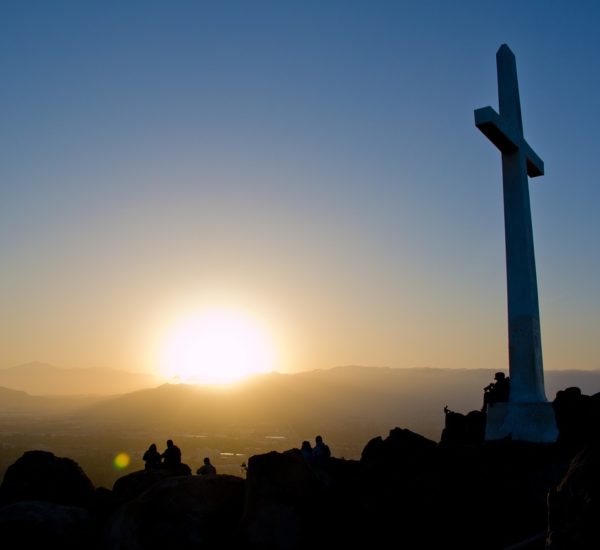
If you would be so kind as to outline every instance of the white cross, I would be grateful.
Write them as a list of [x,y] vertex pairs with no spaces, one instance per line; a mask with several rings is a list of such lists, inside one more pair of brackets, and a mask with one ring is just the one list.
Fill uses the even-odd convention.
[[528,180],[527,176],[536,177],[544,174],[544,164],[524,139],[515,58],[508,46],[503,44],[497,52],[497,65],[500,115],[491,106],[475,110],[475,125],[495,144],[502,154],[507,283],[509,347],[510,401],[524,403],[546,402],[544,387],[538,296]]

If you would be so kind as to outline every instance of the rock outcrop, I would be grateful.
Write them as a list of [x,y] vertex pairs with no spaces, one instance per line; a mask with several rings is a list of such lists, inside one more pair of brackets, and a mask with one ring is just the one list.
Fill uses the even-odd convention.
[[441,435],[441,444],[457,444],[461,445],[476,444],[484,443],[485,435],[486,413],[475,410],[471,411],[465,415],[461,413],[456,412],[445,409],[445,426]]
[[118,508],[108,521],[103,547],[113,550],[133,550],[155,548],[191,549],[202,548],[233,548],[237,541],[239,523],[242,516],[244,504],[244,479],[223,474],[214,476],[182,476],[170,477],[159,482],[137,497]]
[[359,484],[361,465],[355,461],[331,458],[320,461],[316,464],[307,462],[299,449],[292,449],[283,453],[273,452],[251,457],[248,464],[247,481],[247,493],[242,532],[246,544],[251,548],[285,549],[349,547],[357,542],[355,535],[362,529],[356,505],[361,496]]
[[557,393],[553,405],[555,413],[559,435],[558,443],[569,452],[574,454],[584,447],[600,438],[600,401],[600,392],[591,396],[583,395],[579,387],[570,387]]
[[25,452],[20,458],[7,469],[0,489],[0,505],[24,501],[46,501],[69,506],[87,507],[94,495],[94,487],[91,481],[77,463],[69,458],[56,457],[53,453],[35,450]]
[[119,503],[123,503],[132,500],[155,485],[166,479],[179,475],[191,475],[191,471],[188,466],[181,474],[174,473],[172,470],[163,468],[157,469],[149,469],[136,471],[121,477],[115,481],[112,489],[115,500]]
[[600,447],[597,443],[587,447],[575,456],[566,475],[559,485],[548,494],[549,519],[548,536],[546,546],[546,550],[586,550],[594,548],[600,548],[600,534],[598,530],[600,519]]
[[34,501],[25,501],[11,504],[0,508],[0,535],[3,548],[53,548],[69,550],[90,549],[96,548],[97,539],[91,515],[87,510],[79,507],[61,505],[54,502]]

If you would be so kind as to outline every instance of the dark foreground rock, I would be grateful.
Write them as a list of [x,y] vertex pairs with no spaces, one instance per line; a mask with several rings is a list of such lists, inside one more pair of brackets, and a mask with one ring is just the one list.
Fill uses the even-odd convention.
[[52,502],[65,505],[87,507],[94,495],[94,487],[91,481],[77,463],[69,458],[56,457],[53,453],[35,450],[27,452],[6,470],[0,490],[0,505],[32,500]]
[[386,440],[374,439],[366,446],[361,461],[365,468],[358,489],[362,495],[355,504],[361,511],[360,516],[368,531],[362,535],[374,547],[384,546],[387,540],[396,540],[407,548],[431,548],[454,547],[465,549],[502,549],[535,537],[542,545],[547,523],[546,497],[549,489],[557,484],[565,473],[567,465],[557,446],[502,441],[468,445],[438,445],[406,430],[394,429]]
[[78,507],[60,505],[52,502],[34,501],[25,501],[16,503],[0,508],[0,533],[3,548],[56,548],[69,550],[90,549],[96,548],[97,539],[95,529],[90,513],[85,509]]
[[182,464],[182,468],[174,471],[170,469],[151,469],[135,471],[116,480],[113,486],[113,495],[116,502],[121,503],[127,502],[135,498],[155,485],[170,477],[191,475],[191,470],[188,465]]
[[546,549],[551,550],[580,550],[596,548],[600,548],[600,447],[597,443],[581,451],[573,460],[565,477],[559,485],[549,493],[548,499],[549,515],[549,529]]
[[243,538],[249,548],[266,549],[334,548],[355,546],[358,542],[355,536],[360,523],[354,504],[359,493],[356,488],[361,468],[358,462],[333,458],[314,464],[308,464],[297,448],[282,453],[272,452],[251,457],[248,464],[246,505],[242,525]]
[[284,453],[272,452],[251,457],[248,464],[247,483],[247,499],[243,525],[245,537],[252,547],[295,548],[303,542],[310,540],[310,534],[306,532],[312,519],[311,511],[313,504],[319,502],[318,495],[320,486],[315,475],[311,471],[299,451],[291,451]]
[[119,508],[109,519],[103,543],[105,547],[113,550],[164,549],[231,548],[237,542],[239,522],[242,516],[244,504],[244,480],[235,476],[218,475],[214,476],[194,476],[170,477],[156,484],[148,490]]
[[600,392],[591,396],[583,395],[579,387],[570,387],[557,393],[553,403],[559,434],[558,443],[569,452],[575,454],[586,446],[599,440],[600,436]]

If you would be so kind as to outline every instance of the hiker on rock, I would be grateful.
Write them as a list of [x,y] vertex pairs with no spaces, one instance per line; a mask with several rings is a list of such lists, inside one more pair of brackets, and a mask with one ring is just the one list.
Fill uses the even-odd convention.
[[331,453],[329,447],[325,444],[321,435],[317,435],[315,439],[315,446],[312,453],[314,465],[321,465],[325,462],[331,457]]
[[203,461],[203,466],[202,466],[197,470],[197,474],[200,475],[215,475],[217,472],[215,467],[211,463],[209,457],[205,457]]
[[502,372],[497,372],[493,378],[497,381],[490,384],[484,388],[484,401],[482,409],[483,412],[487,412],[488,406],[490,404],[501,402],[507,402],[509,398],[510,386],[510,379]]
[[163,452],[161,456],[163,460],[163,465],[168,468],[177,467],[181,464],[181,452],[179,448],[174,444],[172,440],[167,440],[167,449]]
[[153,442],[145,452],[143,456],[143,459],[145,463],[145,470],[159,468],[161,464],[161,455],[157,450],[157,446]]

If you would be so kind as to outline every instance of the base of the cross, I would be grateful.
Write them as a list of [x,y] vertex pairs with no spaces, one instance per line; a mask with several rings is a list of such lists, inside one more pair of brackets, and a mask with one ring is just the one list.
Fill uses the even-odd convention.
[[506,402],[501,402],[488,405],[485,435],[485,440],[496,440],[508,438],[518,441],[525,441],[537,443],[549,443],[557,441],[558,433],[554,411],[551,403],[547,402],[528,403]]

